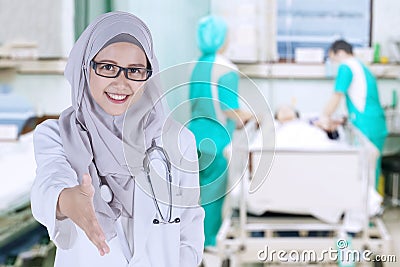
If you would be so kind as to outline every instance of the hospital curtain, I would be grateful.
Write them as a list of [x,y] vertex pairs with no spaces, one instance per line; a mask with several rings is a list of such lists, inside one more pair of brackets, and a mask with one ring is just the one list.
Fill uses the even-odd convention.
[[75,0],[75,13],[74,17],[75,31],[75,41],[80,36],[84,29],[88,26],[91,21],[99,15],[113,10],[112,0]]

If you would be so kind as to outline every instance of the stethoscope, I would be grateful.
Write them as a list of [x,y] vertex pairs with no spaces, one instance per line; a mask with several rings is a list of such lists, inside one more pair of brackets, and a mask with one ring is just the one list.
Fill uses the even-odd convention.
[[[161,147],[156,145],[155,139],[153,139],[150,147],[146,150],[145,155],[143,162],[143,167],[147,177],[149,183],[152,196],[155,207],[157,212],[159,216],[159,219],[155,218],[153,220],[153,224],[165,224],[180,223],[180,218],[178,217],[172,220],[172,185],[171,164],[170,160],[165,150]],[[166,218],[162,213],[160,207],[156,198],[155,192],[151,181],[150,170],[150,165],[151,161],[150,154],[155,151],[159,151],[161,155],[163,160],[166,167],[166,174],[168,185],[167,189],[168,189],[169,200],[167,212]],[[112,191],[108,185],[103,183],[100,178],[100,192],[102,199],[108,203],[112,201],[113,195]]]
[[[149,183],[151,191],[154,204],[157,211],[159,215],[159,219],[155,218],[153,220],[153,224],[157,224],[180,223],[180,218],[178,217],[172,220],[172,182],[171,167],[171,163],[169,158],[165,150],[161,147],[156,145],[155,139],[153,139],[150,147],[146,150],[145,155],[143,162],[143,166],[146,173],[147,179]],[[166,174],[168,185],[167,190],[168,188],[169,201],[167,213],[167,217],[164,217],[162,213],[155,195],[154,189],[151,181],[150,170],[150,163],[151,161],[150,154],[155,151],[160,151],[161,155],[166,166]]]

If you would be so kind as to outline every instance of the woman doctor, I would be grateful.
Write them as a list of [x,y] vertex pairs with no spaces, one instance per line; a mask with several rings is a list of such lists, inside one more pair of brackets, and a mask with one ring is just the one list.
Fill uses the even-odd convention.
[[[51,239],[57,247],[55,266],[186,266],[196,266],[201,262],[204,238],[203,233],[204,212],[198,204],[199,193],[196,146],[194,137],[188,130],[167,118],[160,97],[162,93],[157,76],[159,69],[153,48],[152,38],[146,25],[134,15],[123,12],[112,12],[102,15],[90,24],[80,37],[71,51],[65,71],[65,75],[71,85],[72,97],[72,106],[61,113],[60,120],[47,120],[36,128],[34,136],[35,154],[37,165],[37,175],[31,193],[31,204],[34,217],[47,228]],[[166,164],[150,164],[153,173],[147,177],[145,164],[154,160],[158,162],[171,162],[171,183],[161,183],[156,179],[159,168],[164,168]],[[159,199],[157,185],[171,185],[168,191],[171,197]],[[162,145],[170,142],[182,149],[170,149]],[[151,156],[148,148],[153,145],[157,146]]]

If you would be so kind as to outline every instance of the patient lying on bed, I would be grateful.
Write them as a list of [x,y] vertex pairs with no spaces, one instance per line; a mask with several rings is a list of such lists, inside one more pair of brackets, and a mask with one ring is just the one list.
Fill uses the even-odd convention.
[[332,140],[327,133],[327,132],[314,125],[309,121],[300,119],[299,113],[294,108],[285,105],[280,107],[275,114],[275,122],[276,134],[275,139],[277,148],[325,148],[333,146],[337,146],[337,142]]
[[[321,178],[318,173],[314,174],[313,169],[322,168],[317,163],[313,162],[311,166],[303,166],[296,172],[295,177],[291,176],[284,179],[280,175],[290,176],[286,167],[290,165],[293,170],[298,162],[308,162],[305,157],[294,162],[292,161],[286,162],[287,154],[275,155],[275,160],[270,173],[273,176],[268,177],[264,184],[266,191],[262,189],[254,194],[248,195],[247,204],[248,211],[254,214],[262,214],[267,211],[271,210],[277,212],[282,208],[281,212],[290,211],[301,213],[307,211],[317,218],[329,223],[337,223],[345,209],[344,224],[345,229],[349,232],[359,232],[362,228],[364,219],[366,215],[362,210],[349,210],[345,199],[342,206],[330,209],[324,205],[320,205],[322,202],[307,205],[298,210],[296,205],[306,205],[308,199],[310,195],[299,196],[299,190],[313,194],[319,195],[324,193],[314,191],[320,186],[322,191],[326,190],[326,186],[330,187],[334,183],[333,187],[337,189],[348,185],[345,178],[351,175],[345,166],[334,166],[339,162],[346,164],[351,164],[344,159],[335,160],[334,155],[327,153],[327,158],[336,161],[332,162],[323,161],[322,164],[328,168],[339,168],[338,171],[324,175]],[[283,106],[275,113],[275,133],[276,151],[289,149],[295,151],[319,151],[331,151],[339,148],[344,150],[349,149],[349,145],[341,138],[334,140],[330,139],[325,131],[306,120],[302,120],[294,109],[288,106]],[[374,216],[379,212],[382,199],[378,193],[371,187],[368,191],[368,204],[369,216]],[[274,197],[275,192],[279,196],[287,195],[291,198],[285,202]],[[300,183],[296,189],[292,188],[293,184],[300,179],[307,184]],[[335,198],[326,196],[321,196],[321,201],[325,200],[329,201]],[[357,169],[359,166],[350,165],[352,170]],[[332,173],[341,173],[341,179]],[[373,151],[365,155],[367,157],[374,154]],[[308,177],[298,175],[302,173],[307,173]],[[290,155],[301,155],[301,152],[297,152]],[[315,180],[310,180],[310,176],[315,176]],[[317,182],[325,179],[322,185]],[[342,203],[341,198],[336,204]],[[304,154],[311,157],[314,154]],[[293,193],[287,193],[291,190],[295,190]],[[296,196],[304,199],[300,201]],[[363,190],[360,185],[359,189]],[[257,148],[257,140],[255,145]]]

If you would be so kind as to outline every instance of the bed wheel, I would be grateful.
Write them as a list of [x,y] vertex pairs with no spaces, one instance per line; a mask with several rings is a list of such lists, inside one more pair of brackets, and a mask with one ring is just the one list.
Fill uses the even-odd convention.
[[228,259],[226,259],[222,262],[221,267],[229,267],[230,265],[230,260]]
[[374,265],[372,266],[377,267],[383,267],[384,266],[383,262],[374,262]]
[[377,261],[376,259],[376,255],[373,255],[374,263],[373,261],[373,266],[376,267],[383,267],[384,265],[385,264],[381,261]]

